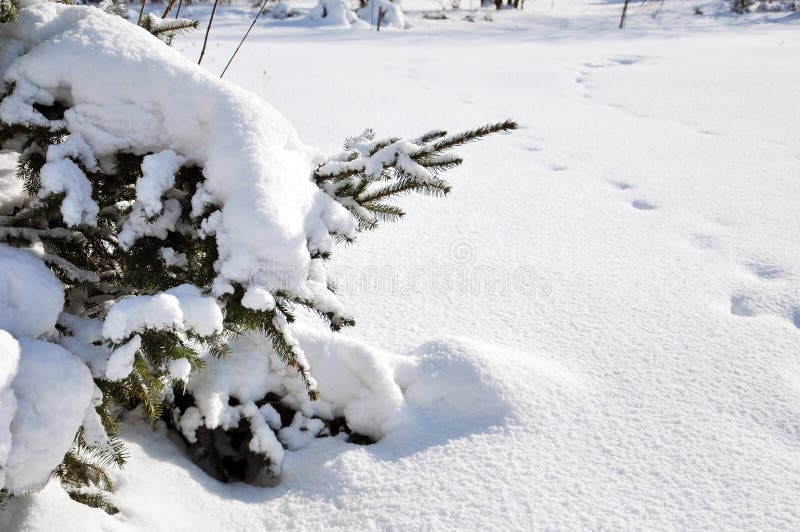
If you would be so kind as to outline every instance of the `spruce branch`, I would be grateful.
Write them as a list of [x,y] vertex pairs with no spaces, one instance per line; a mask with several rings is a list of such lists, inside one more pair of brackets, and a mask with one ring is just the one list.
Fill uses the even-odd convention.
[[462,145],[489,135],[494,133],[511,131],[518,128],[518,124],[514,119],[509,119],[502,122],[491,124],[442,138],[424,146],[422,153],[436,153]]
[[367,230],[376,228],[379,221],[394,221],[403,216],[405,211],[388,202],[397,196],[410,192],[434,196],[446,196],[450,191],[452,186],[439,175],[462,164],[464,159],[447,151],[451,149],[494,133],[510,131],[519,127],[515,121],[508,120],[448,136],[444,130],[431,131],[411,140],[392,137],[377,140],[374,132],[368,128],[359,136],[346,139],[343,152],[318,166],[313,175],[317,186],[349,210],[357,221],[359,230]]
[[99,508],[110,514],[114,514],[119,511],[113,503],[109,494],[114,487],[106,471],[110,467],[122,468],[127,458],[122,442],[114,435],[109,435],[105,443],[91,445],[86,441],[84,428],[80,428],[75,437],[72,448],[52,473],[52,477],[59,479],[69,496],[74,500],[95,508]]
[[434,140],[438,139],[447,135],[447,131],[443,130],[433,130],[426,133],[415,139],[415,144],[425,144]]
[[288,326],[294,319],[288,300],[279,296],[275,298],[276,304],[275,309],[268,311],[262,311],[250,309],[241,305],[242,288],[237,288],[236,292],[227,299],[224,314],[224,324],[227,335],[233,339],[247,332],[256,332],[268,338],[271,342],[276,355],[288,366],[296,369],[306,386],[308,395],[311,400],[316,400],[319,395],[315,382],[311,376],[305,354],[300,347],[298,341],[291,335]]
[[187,19],[168,19],[160,17],[152,13],[148,13],[140,22],[140,26],[167,44],[171,44],[175,36],[187,33],[199,27],[199,21]]
[[60,256],[53,254],[45,254],[39,257],[44,262],[54,268],[59,277],[68,282],[81,282],[96,283],[101,280],[96,272],[84,269],[77,266],[68,260]]

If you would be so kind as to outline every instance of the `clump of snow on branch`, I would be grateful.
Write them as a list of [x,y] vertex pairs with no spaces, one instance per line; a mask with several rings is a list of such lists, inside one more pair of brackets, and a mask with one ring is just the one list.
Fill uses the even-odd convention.
[[141,346],[141,337],[134,334],[133,338],[113,351],[110,356],[107,362],[105,372],[105,378],[112,381],[123,380],[132,372],[136,353]]
[[168,329],[182,331],[191,330],[202,336],[210,336],[222,331],[223,322],[222,309],[213,297],[204,296],[197,287],[185,284],[152,296],[134,296],[120,300],[112,306],[104,320],[102,332],[103,336],[113,342],[120,342],[135,332],[147,329]]
[[[200,427],[229,429],[237,426],[241,419],[246,419],[255,427],[251,449],[270,458],[275,474],[279,473],[283,457],[282,443],[293,449],[302,447],[322,430],[321,422],[312,418],[331,419],[342,416],[353,431],[378,439],[398,428],[403,422],[403,395],[393,378],[390,355],[352,340],[300,327],[295,334],[319,380],[320,400],[309,400],[304,383],[297,373],[286,366],[273,351],[270,342],[259,335],[246,335],[231,344],[231,354],[225,359],[206,357],[206,367],[190,375],[185,389],[195,397],[196,405],[188,408],[178,423],[183,434],[191,442],[196,440],[195,432]],[[280,396],[284,404],[296,410],[298,415],[290,426],[282,427],[280,417],[269,403],[257,408],[256,403],[270,393]],[[279,431],[279,441],[268,427]],[[232,406],[230,398],[237,399]]]
[[18,337],[22,336],[37,338],[51,331],[55,325],[64,303],[63,287],[48,268],[32,254],[9,246],[5,244],[0,244],[0,328],[5,330]]

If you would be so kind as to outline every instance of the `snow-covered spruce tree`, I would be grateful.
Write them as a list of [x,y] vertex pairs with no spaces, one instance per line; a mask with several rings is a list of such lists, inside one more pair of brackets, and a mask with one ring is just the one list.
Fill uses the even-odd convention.
[[404,13],[399,1],[385,0],[361,0],[354,2],[347,0],[321,0],[307,13],[306,19],[322,24],[331,25],[350,26],[354,24],[368,24],[385,28],[392,27],[399,29],[409,29],[411,25]]
[[798,2],[794,0],[731,0],[730,5],[732,10],[739,14],[743,14],[751,12],[772,12],[791,11],[793,12],[798,10]]
[[336,297],[326,265],[337,241],[353,241],[358,233],[404,214],[391,200],[409,191],[444,196],[451,187],[439,174],[462,163],[448,150],[491,133],[516,128],[512,120],[452,136],[439,130],[414,139],[378,138],[369,131],[346,142],[344,153],[327,159],[301,143],[291,125],[267,103],[205,72],[141,28],[95,8],[33,2],[0,23],[0,165],[11,153],[17,161],[16,197],[0,207],[0,288],[0,324],[0,486],[7,495],[23,494],[41,487],[52,472],[75,500],[115,511],[105,492],[112,486],[104,468],[125,462],[124,448],[116,437],[120,412],[136,408],[153,422],[163,417],[192,446],[195,459],[215,477],[266,484],[280,473],[284,447],[293,448],[298,437],[346,430],[376,439],[387,429],[363,417],[378,396],[365,396],[363,407],[347,410],[351,396],[317,384],[307,357],[291,326],[296,308],[311,309],[335,331],[355,323]]

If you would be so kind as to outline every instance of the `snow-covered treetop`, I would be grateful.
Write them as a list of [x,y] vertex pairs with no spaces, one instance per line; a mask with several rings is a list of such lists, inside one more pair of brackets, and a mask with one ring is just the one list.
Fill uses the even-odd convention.
[[[145,30],[95,9],[42,2],[22,11],[19,21],[0,30],[4,53],[0,65],[4,81],[13,87],[0,106],[0,120],[12,124],[26,124],[68,130],[73,144],[84,146],[93,158],[102,159],[120,151],[159,154],[167,148],[181,157],[152,170],[162,173],[160,184],[145,176],[137,187],[145,199],[166,189],[176,170],[175,162],[202,166],[205,181],[195,194],[193,216],[203,218],[206,234],[216,234],[219,252],[214,294],[232,292],[234,282],[247,287],[252,272],[259,267],[261,287],[270,292],[282,290],[301,298],[313,298],[307,273],[311,261],[306,237],[313,234],[318,248],[330,247],[330,231],[352,236],[355,226],[340,205],[321,192],[309,179],[318,158],[300,142],[292,125],[265,101],[203,71],[175,51],[152,38],[141,38]],[[64,206],[65,220],[91,223],[92,200],[87,182],[63,156],[47,163],[59,172],[50,190],[67,192],[69,205]],[[36,104],[50,105],[59,99],[69,106],[62,120],[51,120],[37,111]],[[170,213],[159,209],[158,213],[170,225]]]

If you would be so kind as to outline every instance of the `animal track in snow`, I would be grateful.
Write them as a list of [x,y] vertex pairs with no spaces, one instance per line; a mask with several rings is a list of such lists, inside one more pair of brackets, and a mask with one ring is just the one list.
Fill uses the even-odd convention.
[[695,246],[701,249],[708,250],[719,249],[721,245],[720,239],[717,236],[708,234],[693,234],[690,238]]
[[730,311],[732,315],[743,317],[770,316],[777,317],[789,321],[795,328],[800,329],[800,306],[796,305],[796,300],[792,294],[762,286],[745,289],[735,292],[730,299]]
[[644,200],[635,200],[630,204],[635,208],[641,210],[653,210],[657,208],[657,205],[651,203]]
[[[630,204],[634,209],[647,211],[650,210],[654,210],[658,208],[657,204],[652,202],[641,199],[634,199]],[[623,191],[630,190],[634,188],[632,184],[622,181],[610,181],[608,182],[618,190]]]
[[752,317],[756,315],[753,309],[752,301],[746,296],[737,295],[735,296],[731,296],[731,305],[730,312],[734,315],[746,317]]
[[592,72],[611,67],[629,66],[640,62],[648,58],[642,56],[616,56],[590,61],[584,61],[576,71],[576,76],[573,80],[575,84],[581,87],[581,95],[585,98],[590,98],[593,90],[596,88],[592,81]]
[[639,62],[645,58],[638,56],[627,56],[629,57],[621,56],[623,57],[610,58],[610,61],[620,65],[631,65]]
[[793,271],[772,260],[756,257],[741,265],[759,281],[750,281],[749,286],[738,292],[731,300],[731,312],[736,315],[744,316],[771,315],[788,320],[795,328],[800,329],[800,305],[798,301],[799,292],[795,290],[796,284],[793,278]]
[[641,62],[647,58],[643,56],[618,56],[616,57],[612,57],[597,61],[588,61],[583,63],[584,67],[592,69],[599,69],[617,66],[629,66]]
[[780,267],[773,264],[757,262],[752,262],[747,264],[747,268],[755,275],[760,278],[768,280],[775,280],[783,278],[785,275],[785,271]]

